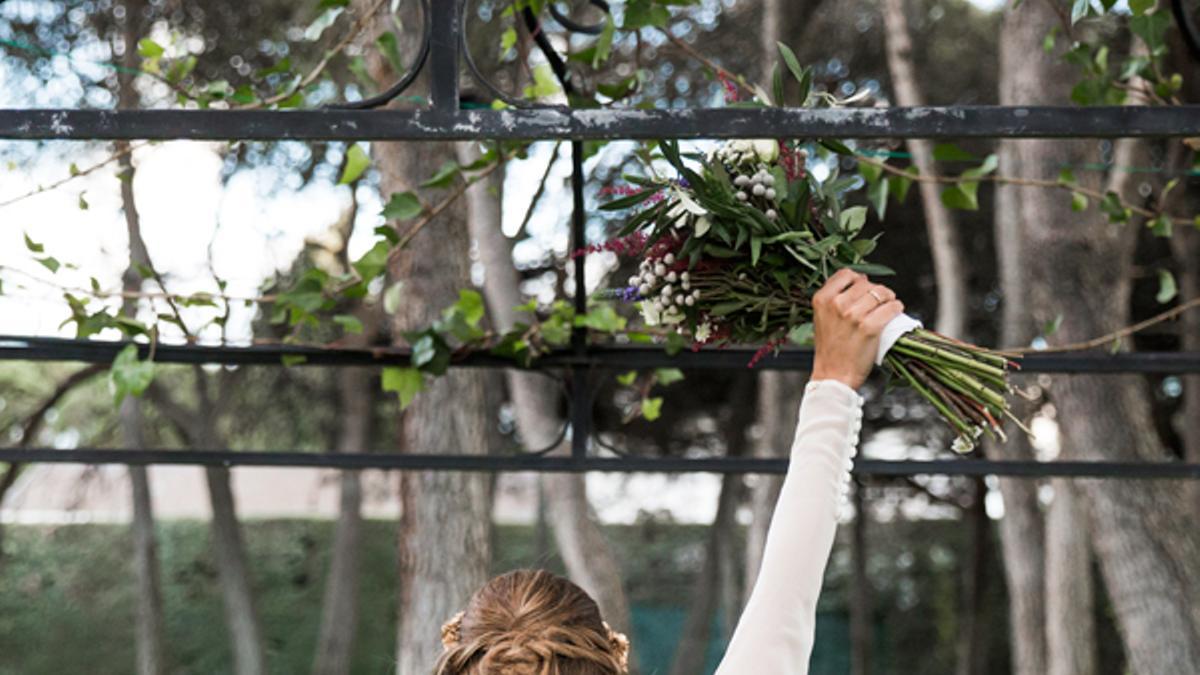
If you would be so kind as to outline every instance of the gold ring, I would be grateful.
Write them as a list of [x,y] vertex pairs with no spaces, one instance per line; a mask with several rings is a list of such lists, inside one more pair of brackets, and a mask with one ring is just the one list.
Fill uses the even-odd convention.
[[876,299],[879,304],[884,304],[885,300],[878,295],[874,289],[870,289],[868,292],[872,297]]

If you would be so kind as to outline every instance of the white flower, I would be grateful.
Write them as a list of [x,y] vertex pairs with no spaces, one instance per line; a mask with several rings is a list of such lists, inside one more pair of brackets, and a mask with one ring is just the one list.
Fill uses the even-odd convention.
[[641,301],[640,308],[644,323],[648,326],[658,326],[661,322],[661,308],[657,301]]
[[760,139],[753,141],[753,149],[759,160],[768,164],[774,162],[778,156],[778,145],[777,141],[768,139]]
[[975,445],[974,440],[966,435],[960,435],[952,442],[952,450],[957,453],[964,454],[969,452],[974,449]]
[[712,331],[712,327],[710,323],[706,321],[698,325],[694,333],[695,340],[699,342],[705,342],[711,337]]
[[661,320],[664,325],[668,325],[677,324],[683,321],[685,317],[681,310],[677,307],[671,306],[666,308],[661,317]]

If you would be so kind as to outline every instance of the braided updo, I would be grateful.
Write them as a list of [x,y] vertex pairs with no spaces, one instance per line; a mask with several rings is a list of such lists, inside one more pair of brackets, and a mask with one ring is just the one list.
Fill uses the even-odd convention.
[[613,632],[602,620],[597,604],[588,594],[569,580],[542,570],[518,570],[493,578],[473,596],[464,612],[453,618],[443,628],[442,637],[445,649],[434,670],[434,675],[621,675],[627,672],[628,643],[622,635]]

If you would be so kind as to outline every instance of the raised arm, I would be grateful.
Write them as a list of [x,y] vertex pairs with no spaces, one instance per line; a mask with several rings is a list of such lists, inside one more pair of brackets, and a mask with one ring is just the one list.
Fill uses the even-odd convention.
[[801,405],[787,473],[771,523],[757,580],[717,675],[802,675],[807,673],[814,637],[817,600],[836,529],[836,510],[845,493],[861,426],[862,400],[856,391],[870,371],[881,328],[904,309],[889,289],[871,283],[863,276],[843,269],[814,298],[814,324],[816,353],[813,372]]

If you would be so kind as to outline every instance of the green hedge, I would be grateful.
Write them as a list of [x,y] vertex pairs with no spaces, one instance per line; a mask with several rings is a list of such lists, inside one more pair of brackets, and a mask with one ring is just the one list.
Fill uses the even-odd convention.
[[[134,604],[128,528],[110,525],[6,528],[5,556],[0,563],[0,675],[132,672]],[[956,553],[964,538],[957,522],[892,524],[872,527],[870,565],[875,603],[875,672],[952,673],[960,577]],[[333,524],[321,521],[250,521],[244,525],[272,672],[291,674],[310,671]],[[705,528],[652,521],[608,530],[620,556],[634,612],[634,647],[644,674],[667,672],[702,556]],[[205,675],[229,671],[230,655],[205,522],[167,522],[160,525],[159,536],[172,673]],[[395,524],[386,522],[364,523],[360,631],[355,660],[355,673],[391,673],[395,604]],[[812,666],[813,675],[848,673],[848,550],[839,542],[827,575]],[[561,562],[548,549],[549,536],[533,527],[499,527],[496,531],[496,572],[522,566],[542,566],[561,571]],[[993,563],[989,608],[989,673],[1007,673],[1006,606],[998,563]],[[724,645],[715,642],[710,648],[710,666],[714,668]]]

